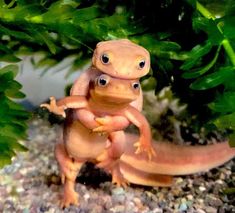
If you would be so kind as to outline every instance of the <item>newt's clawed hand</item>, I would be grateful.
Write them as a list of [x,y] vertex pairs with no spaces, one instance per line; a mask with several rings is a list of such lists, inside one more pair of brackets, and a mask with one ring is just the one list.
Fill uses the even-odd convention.
[[140,154],[138,153],[146,152],[148,156],[148,159],[151,160],[153,156],[156,156],[156,153],[151,144],[152,143],[146,143],[146,141],[144,141],[144,138],[140,138],[139,141],[138,140],[135,144],[134,142],[134,147],[138,147],[137,148],[135,152],[135,154]]
[[113,130],[113,124],[112,117],[110,116],[107,116],[103,117],[99,117],[95,118],[95,121],[100,125],[92,130],[94,132],[112,132]]
[[55,97],[50,97],[50,102],[49,104],[45,103],[40,105],[40,107],[44,107],[48,109],[49,111],[58,115],[60,115],[64,117],[65,119],[66,115],[65,111],[66,107],[64,106],[59,106],[57,105]]

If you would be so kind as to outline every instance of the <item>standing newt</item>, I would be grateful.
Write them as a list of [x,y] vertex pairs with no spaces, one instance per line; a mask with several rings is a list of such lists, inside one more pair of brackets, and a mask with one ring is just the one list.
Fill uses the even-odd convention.
[[[65,179],[65,184],[64,200],[62,205],[66,206],[72,203],[78,203],[75,200],[75,193],[71,186],[66,183],[68,182],[72,185],[70,180],[74,183],[76,177],[81,165],[87,161],[94,161],[102,163],[99,166],[104,168],[112,173],[113,177],[113,181],[122,184],[126,182],[120,173],[118,165],[116,165],[125,148],[125,133],[119,131],[118,135],[122,137],[122,139],[116,143],[111,140],[113,136],[106,130],[111,128],[101,121],[105,118],[105,121],[113,122],[113,126],[117,125],[114,123],[119,119],[125,118],[139,128],[140,132],[140,136],[136,143],[132,145],[138,148],[135,153],[147,152],[149,160],[154,154],[154,150],[152,149],[151,132],[148,122],[142,114],[134,107],[129,104],[139,97],[140,89],[140,85],[139,81],[113,78],[105,74],[100,74],[95,80],[90,82],[89,97],[81,96],[68,96],[56,102],[52,96],[51,99],[50,104],[42,104],[41,107],[45,107],[53,113],[61,115],[65,117],[65,109],[77,109],[74,111],[70,112],[64,127],[64,144],[58,144],[56,147],[56,157],[60,165],[63,183]],[[78,109],[83,110],[82,119],[84,124],[85,120],[87,125],[83,125],[76,115]],[[112,149],[106,152],[107,144],[111,144]],[[118,123],[119,129],[121,128],[119,120]],[[123,124],[122,129],[126,127],[126,124]],[[97,120],[99,120],[99,126],[97,126]],[[74,174],[71,170],[76,171]],[[101,132],[106,132],[103,134],[99,133]],[[73,170],[74,164],[76,168]]]

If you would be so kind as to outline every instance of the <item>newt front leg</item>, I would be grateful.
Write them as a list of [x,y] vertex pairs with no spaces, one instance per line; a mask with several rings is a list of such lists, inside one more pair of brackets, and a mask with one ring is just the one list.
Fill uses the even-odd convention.
[[129,121],[139,128],[140,134],[140,136],[138,140],[134,145],[137,148],[135,153],[138,154],[142,152],[146,152],[150,161],[153,155],[155,155],[155,151],[152,146],[151,131],[149,124],[145,117],[137,110],[133,107],[129,106],[124,112],[125,115]]
[[88,106],[88,104],[86,98],[83,96],[77,96],[73,95],[75,96],[69,96],[61,99],[57,101],[56,101],[55,97],[50,97],[50,102],[49,104],[45,103],[40,105],[40,107],[44,107],[48,109],[51,112],[55,114],[60,115],[64,117],[66,117],[66,115],[65,110],[69,108],[74,109],[84,108]]
[[96,116],[95,121],[100,125],[92,130],[95,132],[107,132],[111,133],[117,131],[122,130],[129,126],[130,122],[123,116],[106,116],[102,117],[97,117]]

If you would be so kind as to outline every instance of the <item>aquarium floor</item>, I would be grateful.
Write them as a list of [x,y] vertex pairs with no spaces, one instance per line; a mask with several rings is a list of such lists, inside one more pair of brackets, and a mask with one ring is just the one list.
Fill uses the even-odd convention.
[[185,212],[212,213],[235,212],[235,198],[234,194],[226,195],[222,193],[223,189],[229,187],[234,187],[235,177],[235,164],[232,160],[224,166],[205,173],[175,178],[175,183],[173,187],[169,188],[156,188],[136,186],[132,185],[126,188],[116,187],[110,183],[110,177],[106,175],[101,171],[96,169],[89,164],[83,170],[77,181],[76,188],[80,195],[80,207],[72,206],[63,210],[58,207],[62,189],[58,172],[57,164],[55,160],[53,151],[56,141],[57,135],[60,130],[60,126],[49,126],[47,122],[39,119],[35,119],[30,122],[29,135],[29,140],[21,142],[30,150],[27,152],[18,154],[13,161],[12,165],[6,167],[0,171],[0,212],[7,213],[17,212],[22,213],[46,212],[51,213],[67,212],[90,213],[113,213],[117,212],[137,213]]

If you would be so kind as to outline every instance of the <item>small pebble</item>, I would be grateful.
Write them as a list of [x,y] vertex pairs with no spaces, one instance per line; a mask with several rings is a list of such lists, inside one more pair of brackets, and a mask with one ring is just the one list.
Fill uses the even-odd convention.
[[215,181],[217,184],[224,184],[224,181],[219,179]]
[[199,213],[207,213],[205,211],[201,209],[197,209],[196,212]]
[[22,213],[30,213],[30,210],[28,208],[24,208],[26,209],[23,209]]
[[209,207],[211,206],[205,208],[205,209],[207,213],[217,213],[217,209],[213,207]]
[[186,211],[187,209],[188,208],[186,203],[181,203],[179,209],[179,211]]
[[84,196],[83,196],[85,201],[87,202],[89,200],[90,196],[87,192]]
[[177,178],[175,182],[177,184],[175,185],[182,183],[184,181],[183,178],[179,177],[180,178]]
[[112,194],[115,195],[121,195],[125,194],[125,192],[123,188],[121,187],[116,187],[112,190]]
[[156,208],[151,211],[153,213],[163,213],[163,210],[159,208]]
[[125,206],[121,205],[119,205],[112,207],[110,210],[113,212],[120,212],[120,213],[125,211]]
[[193,195],[189,194],[188,196],[187,194],[187,199],[189,200],[193,200],[194,199]]
[[202,193],[203,192],[207,189],[203,186],[200,186],[199,189]]

